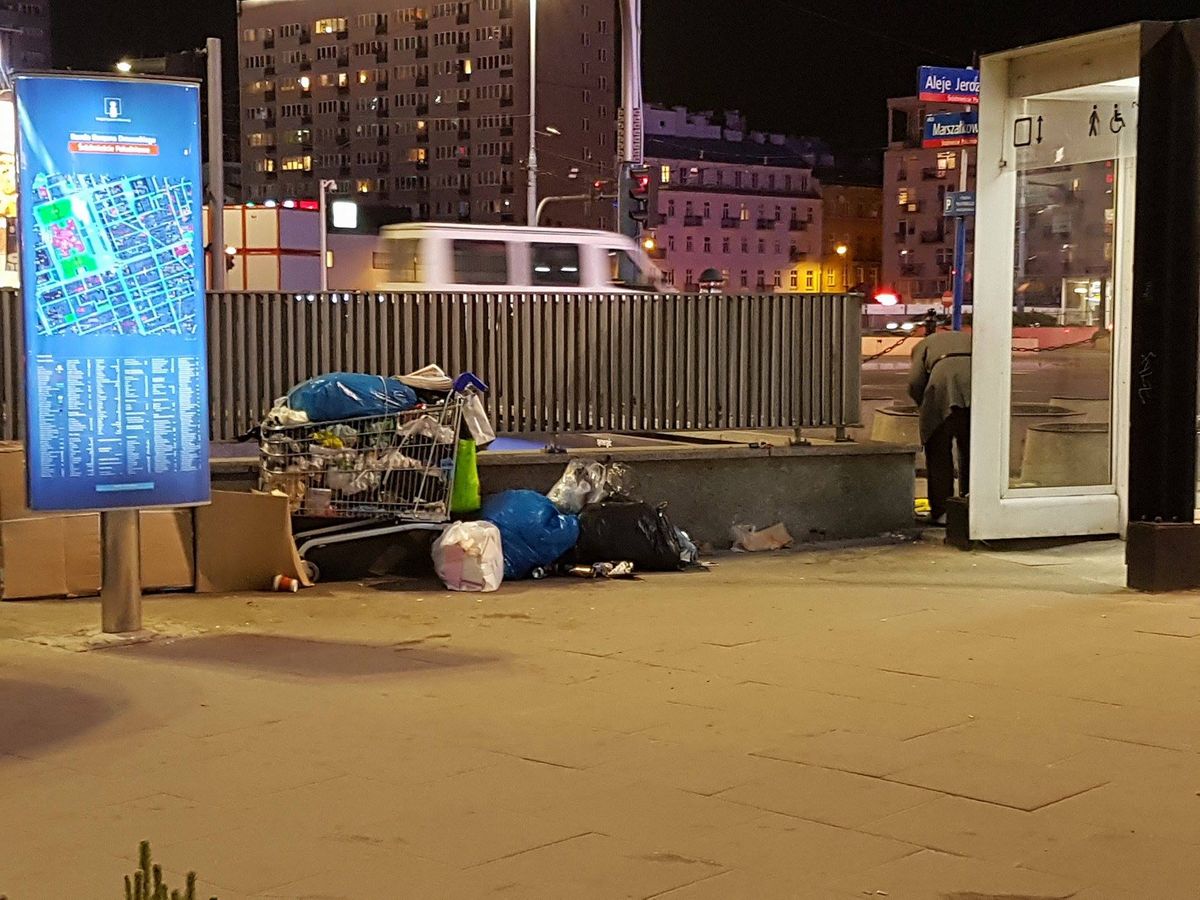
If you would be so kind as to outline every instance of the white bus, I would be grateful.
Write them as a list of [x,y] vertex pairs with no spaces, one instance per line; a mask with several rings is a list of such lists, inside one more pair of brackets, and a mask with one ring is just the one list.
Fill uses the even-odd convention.
[[611,232],[578,229],[426,223],[387,225],[380,232],[384,264],[378,287],[382,290],[408,291],[431,290],[486,292],[657,292],[672,291],[644,251],[630,238]]

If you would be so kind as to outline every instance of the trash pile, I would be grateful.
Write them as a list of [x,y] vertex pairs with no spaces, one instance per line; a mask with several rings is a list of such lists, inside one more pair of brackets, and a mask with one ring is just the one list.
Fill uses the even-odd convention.
[[[655,507],[639,500],[632,471],[620,463],[572,460],[547,496],[530,490],[512,490],[482,498],[476,451],[496,439],[482,400],[487,386],[470,373],[453,380],[435,365],[406,376],[393,377],[341,372],[319,376],[299,384],[277,402],[260,427],[260,490],[285,496],[295,520],[341,519],[345,522],[296,533],[298,546],[324,546],[362,538],[422,529],[441,532],[431,550],[435,568],[446,587],[453,591],[491,592],[507,581],[563,576],[594,579],[630,578],[641,572],[678,570],[698,563],[699,551],[687,534],[669,522],[664,505]],[[309,576],[316,578],[317,568],[309,562]]]
[[488,591],[497,589],[502,580],[541,579],[554,576],[600,579],[632,578],[639,572],[680,570],[698,562],[699,552],[686,533],[671,524],[663,507],[653,507],[632,497],[633,475],[626,465],[578,461],[569,462],[562,477],[546,496],[529,490],[510,490],[484,499],[477,521],[455,523],[435,545],[434,558],[438,574],[449,589],[463,591]]

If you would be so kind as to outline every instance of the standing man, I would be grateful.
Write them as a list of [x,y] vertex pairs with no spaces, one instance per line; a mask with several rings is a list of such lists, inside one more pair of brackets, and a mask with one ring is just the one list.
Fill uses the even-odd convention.
[[921,440],[925,449],[931,522],[944,525],[947,501],[955,495],[955,446],[957,450],[959,477],[959,496],[968,495],[970,462],[971,334],[962,332],[936,332],[922,339],[913,351],[908,392],[920,409],[919,419]]

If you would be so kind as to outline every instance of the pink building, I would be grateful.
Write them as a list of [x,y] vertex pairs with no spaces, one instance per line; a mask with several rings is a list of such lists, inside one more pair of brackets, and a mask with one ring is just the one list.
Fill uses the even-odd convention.
[[685,107],[666,108],[648,105],[645,112],[645,155],[659,182],[659,224],[652,230],[658,247],[651,253],[670,282],[685,291],[696,291],[701,273],[711,267],[723,272],[727,289],[733,292],[819,290],[822,249],[822,208],[819,182],[813,175],[814,168],[833,163],[825,146],[816,140],[747,131],[739,113],[690,113]]

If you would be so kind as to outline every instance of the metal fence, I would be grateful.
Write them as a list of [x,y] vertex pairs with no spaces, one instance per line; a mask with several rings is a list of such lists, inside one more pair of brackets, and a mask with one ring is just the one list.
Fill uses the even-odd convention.
[[[330,294],[226,293],[208,295],[209,357],[213,440],[229,440],[251,429],[291,386],[317,374],[338,370],[398,374],[435,362],[448,372],[473,371],[491,386],[486,402],[499,432],[542,432],[584,430],[627,431],[767,427],[839,427],[859,422],[861,299],[853,295],[765,295],[391,294]],[[15,293],[0,293],[0,429],[7,438],[21,433],[19,305]]]

